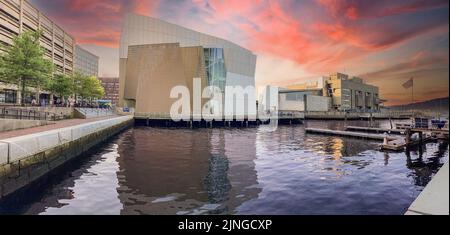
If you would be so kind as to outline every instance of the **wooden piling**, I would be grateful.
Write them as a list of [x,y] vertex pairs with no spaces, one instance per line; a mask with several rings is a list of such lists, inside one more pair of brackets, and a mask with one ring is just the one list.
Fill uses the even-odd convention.
[[406,146],[409,146],[411,142],[411,130],[409,129],[407,129],[405,135],[405,140]]

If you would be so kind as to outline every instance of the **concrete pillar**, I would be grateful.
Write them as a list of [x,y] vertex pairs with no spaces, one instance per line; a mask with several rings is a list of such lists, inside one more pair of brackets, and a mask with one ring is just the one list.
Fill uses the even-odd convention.
[[393,129],[393,125],[391,115],[389,114],[390,130],[391,129]]
[[22,94],[21,89],[20,91],[20,86],[18,90],[17,89],[16,98],[16,104],[19,105],[21,104]]
[[347,113],[345,110],[344,117],[344,125],[347,126]]
[[35,101],[36,99],[37,104],[40,104],[40,98],[39,100],[40,96],[40,88],[36,88],[36,92],[35,97],[36,95]]

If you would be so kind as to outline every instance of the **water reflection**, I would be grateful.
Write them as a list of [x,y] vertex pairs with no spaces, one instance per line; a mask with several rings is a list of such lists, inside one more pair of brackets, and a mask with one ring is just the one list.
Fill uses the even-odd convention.
[[[36,190],[30,193],[28,201],[9,203],[0,202],[0,213],[55,214],[403,214],[414,199],[448,158],[448,142],[429,143],[402,153],[383,152],[377,151],[378,142],[329,136],[306,134],[304,126],[281,126],[274,132],[267,132],[263,128],[245,129],[212,129],[184,130],[137,127],[127,130],[94,153],[83,157],[62,173],[52,177],[43,191]],[[342,128],[343,122],[308,122],[307,126]],[[382,127],[390,124],[379,122],[374,124]],[[363,125],[358,121],[350,125]]]
[[118,170],[119,166],[116,160],[118,156],[117,152],[118,144],[111,144],[104,149],[108,152],[97,154],[87,162],[83,162],[83,168],[73,171],[70,175],[64,182],[60,183],[64,187],[55,187],[40,201],[34,204],[28,209],[27,214],[33,214],[52,215],[56,214],[63,215],[90,214],[118,214],[123,206],[118,197],[117,188],[118,183],[116,173]]
[[[119,153],[122,156],[118,159],[121,169],[118,174],[120,185],[119,190],[120,198],[124,205],[121,214],[191,214],[214,213],[233,213],[232,209],[238,206],[242,201],[249,200],[258,193],[253,190],[246,190],[246,187],[257,184],[253,161],[255,153],[250,146],[254,146],[255,135],[245,131],[237,133],[224,130],[200,130],[196,131],[186,130],[156,129],[152,128],[138,127],[126,133],[120,144]],[[240,145],[246,145],[241,148],[235,148]]]
[[431,180],[433,175],[437,173],[439,169],[443,166],[444,162],[442,160],[443,157],[448,156],[448,151],[449,143],[446,141],[441,141],[437,143],[437,149],[431,155],[427,156],[427,150],[426,145],[415,147],[407,150],[405,155],[406,155],[406,167],[414,172],[411,175],[415,181],[415,185],[425,187]]

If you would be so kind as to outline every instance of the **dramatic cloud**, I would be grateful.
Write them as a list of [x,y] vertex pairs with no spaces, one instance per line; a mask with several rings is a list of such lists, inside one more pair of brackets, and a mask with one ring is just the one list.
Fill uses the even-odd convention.
[[[271,0],[102,0],[95,1],[84,0],[31,0],[40,8],[65,29],[76,37],[77,43],[86,44],[101,54],[109,55],[108,49],[117,50],[123,16],[128,11],[155,17],[206,33],[228,39],[250,49],[259,55],[257,74],[257,83],[261,85],[269,84],[286,85],[315,76],[325,75],[337,71],[347,72],[352,75],[362,74],[364,78],[379,85],[387,99],[395,103],[408,102],[399,95],[395,96],[390,87],[397,87],[413,70],[423,79],[432,79],[437,88],[448,83],[448,48],[449,4],[448,0],[358,0],[312,0],[308,1],[288,0],[281,1]],[[117,74],[117,66],[108,66],[114,64],[110,61],[108,65],[103,65],[100,73],[111,75],[113,70]],[[271,62],[278,67],[271,70],[267,66]],[[421,100],[430,96],[424,91]],[[426,89],[437,91],[433,87],[426,85]],[[410,60],[416,55],[415,62]]]
[[352,20],[383,17],[417,12],[447,6],[449,2],[446,0],[417,0],[405,1],[379,0],[375,1],[371,0],[360,0],[356,1],[348,0],[315,0],[320,4],[335,18],[345,18]]
[[118,47],[118,43],[124,14],[128,12],[133,12],[150,16],[158,2],[155,0],[150,1],[134,0],[98,0],[94,1],[88,0],[34,0],[39,7],[45,8],[44,12],[64,27],[64,29],[76,37],[77,42],[81,44],[92,44],[109,47]]

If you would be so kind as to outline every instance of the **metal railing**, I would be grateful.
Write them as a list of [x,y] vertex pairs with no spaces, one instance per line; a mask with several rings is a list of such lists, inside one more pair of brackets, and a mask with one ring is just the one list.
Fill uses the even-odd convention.
[[75,108],[77,111],[87,118],[94,117],[100,117],[112,115],[114,114],[114,110],[110,108]]
[[36,110],[19,108],[9,107],[1,107],[0,110],[0,118],[3,119],[11,119],[32,120],[43,120],[56,121],[66,119],[70,117],[68,116],[63,114],[59,114],[50,112],[44,112]]

